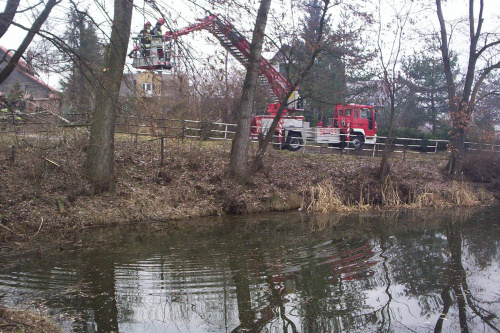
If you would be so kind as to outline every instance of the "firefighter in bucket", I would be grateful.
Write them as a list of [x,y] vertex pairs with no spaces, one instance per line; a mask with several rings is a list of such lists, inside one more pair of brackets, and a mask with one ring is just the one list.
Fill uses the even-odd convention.
[[143,29],[139,32],[138,37],[139,41],[139,45],[136,45],[128,55],[130,58],[134,57],[135,53],[140,50],[140,53],[142,57],[149,57],[151,54],[151,24],[150,22],[146,22]]

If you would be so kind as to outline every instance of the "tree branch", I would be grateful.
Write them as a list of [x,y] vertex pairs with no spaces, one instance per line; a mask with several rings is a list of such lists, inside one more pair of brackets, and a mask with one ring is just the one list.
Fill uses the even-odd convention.
[[19,60],[30,44],[33,38],[47,18],[55,5],[59,4],[61,0],[48,0],[47,5],[35,21],[32,26],[28,33],[19,47],[12,57],[7,65],[0,73],[0,84],[4,82],[7,77],[11,74]]
[[20,0],[8,0],[5,9],[3,13],[0,13],[0,38],[3,36],[8,29],[10,25],[16,14],[16,12],[20,2]]

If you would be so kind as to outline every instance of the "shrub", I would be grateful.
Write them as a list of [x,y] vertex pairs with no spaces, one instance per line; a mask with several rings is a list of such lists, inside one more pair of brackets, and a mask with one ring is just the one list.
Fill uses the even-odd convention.
[[478,182],[493,183],[500,179],[500,154],[493,152],[477,151],[469,152],[466,156],[463,167],[463,173],[472,180]]

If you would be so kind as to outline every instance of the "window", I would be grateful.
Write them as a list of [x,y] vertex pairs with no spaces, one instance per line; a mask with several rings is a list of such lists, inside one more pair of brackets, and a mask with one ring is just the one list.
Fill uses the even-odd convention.
[[146,95],[150,95],[149,96],[153,94],[154,86],[154,84],[152,83],[142,83],[142,88]]
[[350,109],[346,109],[345,112],[345,116],[351,116],[352,112],[352,110]]
[[36,87],[37,86],[33,85],[26,84],[24,87],[24,89],[26,93],[26,94],[35,95],[36,91]]
[[362,108],[361,111],[361,118],[364,119],[371,119],[371,110],[367,108]]
[[359,118],[359,110],[357,109],[355,109],[354,118]]
[[153,89],[153,84],[151,83],[143,83],[142,85],[143,91],[152,91]]

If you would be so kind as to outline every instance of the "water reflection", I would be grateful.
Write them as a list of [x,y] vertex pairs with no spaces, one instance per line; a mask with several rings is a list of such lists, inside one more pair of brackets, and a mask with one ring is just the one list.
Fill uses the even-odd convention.
[[[2,302],[8,305],[43,306],[58,318],[68,332],[374,332],[498,332],[500,325],[500,274],[500,209],[479,211],[464,220],[452,212],[419,216],[361,216],[346,218],[347,225],[311,232],[311,216],[300,214],[284,214],[226,220],[217,224],[199,223],[181,233],[122,230],[110,235],[82,235],[83,246],[64,245],[62,252],[2,256],[0,270],[0,294],[4,294]],[[106,240],[94,248],[93,237]]]

